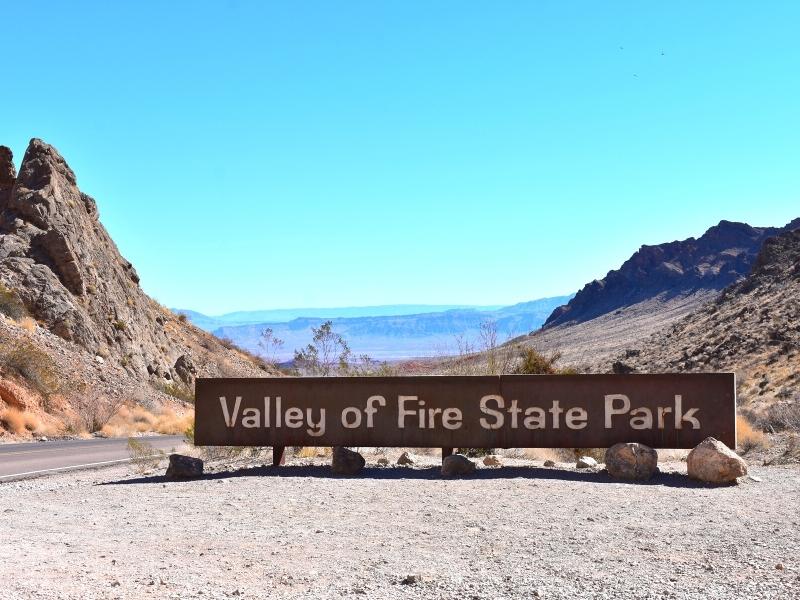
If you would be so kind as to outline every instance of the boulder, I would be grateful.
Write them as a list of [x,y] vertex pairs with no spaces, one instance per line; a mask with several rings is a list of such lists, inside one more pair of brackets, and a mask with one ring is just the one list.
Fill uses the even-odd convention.
[[388,459],[386,457],[382,457],[377,460],[377,464],[380,466],[387,466],[390,464]]
[[405,465],[409,466],[414,465],[416,461],[414,460],[408,452],[403,452],[398,459],[397,462],[398,465]]
[[184,354],[179,356],[174,365],[174,369],[177,375],[185,385],[191,387],[193,384],[197,371],[195,366],[191,359],[188,355]]
[[475,471],[476,467],[475,463],[470,460],[465,456],[461,454],[454,454],[444,458],[442,464],[441,472],[442,476],[447,477],[466,475],[473,473]]
[[620,479],[645,481],[650,479],[656,472],[658,456],[655,450],[645,445],[637,443],[618,443],[607,450],[605,456],[606,468],[610,476]]
[[498,457],[494,455],[487,455],[483,460],[483,464],[488,467],[501,467],[502,463]]
[[546,467],[554,467],[557,465],[556,464],[553,460],[549,459],[548,459],[544,461],[543,466]]
[[166,472],[166,477],[170,479],[182,479],[197,478],[202,476],[204,465],[201,459],[178,454],[171,454],[169,457],[169,465]]
[[723,443],[709,436],[693,449],[687,457],[687,471],[690,478],[708,483],[721,484],[736,482],[737,478],[747,475],[747,466],[744,460]]
[[590,457],[586,456],[582,456],[577,460],[576,464],[576,468],[581,469],[592,468],[597,466],[597,461]]
[[362,455],[345,447],[334,447],[332,459],[332,471],[337,474],[344,475],[356,475],[365,465],[366,461]]

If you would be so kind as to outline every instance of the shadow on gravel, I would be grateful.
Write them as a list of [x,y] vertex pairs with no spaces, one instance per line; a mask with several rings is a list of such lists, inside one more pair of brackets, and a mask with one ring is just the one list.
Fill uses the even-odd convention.
[[491,469],[478,469],[474,474],[464,477],[448,479],[442,478],[439,467],[410,468],[406,467],[365,467],[357,476],[343,476],[332,473],[329,466],[309,465],[305,466],[262,466],[210,473],[194,480],[175,480],[160,476],[148,476],[100,483],[96,485],[123,485],[165,483],[233,479],[243,477],[268,477],[321,478],[345,481],[372,480],[442,480],[446,481],[469,480],[495,480],[524,479],[545,481],[554,480],[606,484],[613,484],[643,486],[661,486],[683,488],[710,488],[721,487],[704,484],[690,479],[685,475],[677,473],[658,473],[648,482],[636,482],[613,479],[604,471],[598,472],[536,467],[517,467],[513,466]]

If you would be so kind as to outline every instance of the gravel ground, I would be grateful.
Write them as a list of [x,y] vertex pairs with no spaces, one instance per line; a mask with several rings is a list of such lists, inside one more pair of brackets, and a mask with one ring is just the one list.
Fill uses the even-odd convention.
[[751,468],[751,477],[734,487],[708,488],[689,481],[682,463],[661,464],[663,473],[647,484],[616,483],[603,472],[576,471],[566,465],[544,469],[539,462],[506,459],[503,468],[482,468],[473,476],[459,480],[441,480],[430,456],[427,467],[378,467],[372,455],[362,476],[350,479],[331,476],[328,466],[294,463],[279,470],[260,467],[214,473],[199,481],[169,482],[158,476],[138,476],[124,466],[0,484],[0,598],[425,598],[800,598],[800,468],[796,465]]

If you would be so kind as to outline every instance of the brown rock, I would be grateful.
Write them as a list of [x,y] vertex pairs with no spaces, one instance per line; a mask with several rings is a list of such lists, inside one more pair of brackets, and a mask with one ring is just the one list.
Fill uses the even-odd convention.
[[361,471],[365,465],[365,460],[363,456],[356,452],[344,447],[334,447],[332,461],[332,471],[337,474],[344,475],[354,475]]
[[483,460],[483,465],[490,467],[499,467],[503,465],[500,460],[497,456],[493,455],[487,455]]
[[745,461],[723,443],[710,436],[704,440],[690,452],[687,458],[687,470],[690,478],[709,483],[722,484],[735,482],[738,478],[747,474],[747,466]]
[[415,461],[408,452],[403,452],[397,460],[397,464],[403,466],[410,466],[415,464]]
[[178,454],[171,454],[169,458],[169,465],[166,472],[166,477],[170,479],[182,479],[197,478],[202,476],[204,465],[201,459]]
[[657,470],[658,455],[654,449],[639,443],[619,443],[608,449],[605,454],[605,462],[608,473],[613,477],[620,479],[645,481],[650,479]]
[[444,458],[442,465],[441,472],[442,476],[447,477],[466,475],[472,474],[475,471],[476,467],[475,463],[470,460],[465,456],[461,454],[454,454]]

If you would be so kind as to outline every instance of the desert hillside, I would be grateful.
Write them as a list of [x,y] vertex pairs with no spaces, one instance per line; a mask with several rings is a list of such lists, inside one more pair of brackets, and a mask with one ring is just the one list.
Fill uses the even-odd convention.
[[659,371],[736,371],[739,383],[739,401],[741,406],[759,413],[767,409],[785,414],[793,408],[800,415],[800,287],[800,229],[777,235],[765,241],[748,277],[728,287],[714,300],[675,323],[630,348],[612,361],[617,371],[651,372]]
[[56,432],[75,427],[75,416],[90,404],[101,407],[125,402],[156,407],[189,399],[196,375],[263,375],[268,367],[250,355],[228,346],[158,304],[141,289],[135,267],[122,256],[100,220],[96,201],[78,188],[75,174],[55,148],[37,139],[32,139],[16,174],[10,148],[0,146],[0,311],[4,318],[0,322],[0,398],[0,433],[24,435],[36,429],[37,420],[47,424],[47,430]]
[[693,314],[706,303],[712,301],[728,286],[742,280],[750,273],[765,242],[771,237],[800,227],[800,218],[782,227],[753,227],[745,223],[722,221],[699,237],[652,246],[643,246],[618,269],[610,271],[605,278],[588,283],[570,302],[556,309],[547,320],[543,328],[514,341],[532,346],[545,353],[560,352],[564,363],[585,372],[607,370],[610,359],[683,318]]

